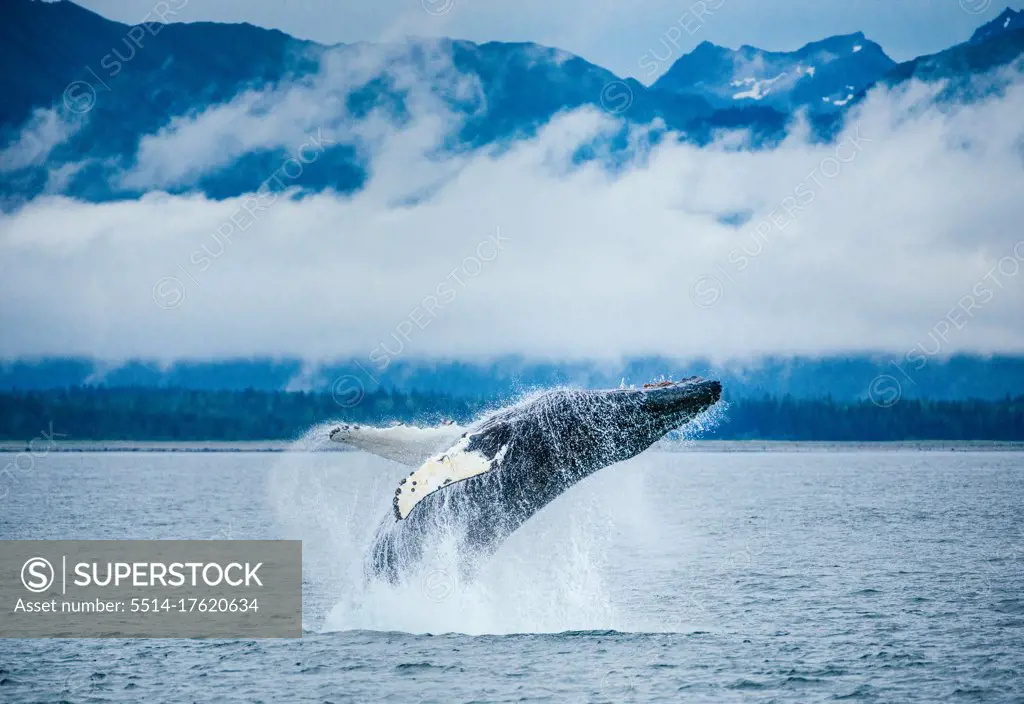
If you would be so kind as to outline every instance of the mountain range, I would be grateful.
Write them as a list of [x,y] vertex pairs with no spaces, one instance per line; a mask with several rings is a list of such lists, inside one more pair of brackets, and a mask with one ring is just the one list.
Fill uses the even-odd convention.
[[[975,75],[1017,61],[1024,51],[1024,13],[1010,9],[977,30],[965,44],[899,64],[862,33],[826,38],[791,52],[772,52],[745,45],[735,50],[705,42],[680,58],[650,87],[614,73],[565,51],[536,44],[409,39],[390,45],[351,44],[327,46],[247,24],[185,23],[127,25],[110,21],[69,1],[5,0],[4,21],[0,28],[0,146],[0,205],[8,210],[41,193],[60,193],[91,201],[134,198],[149,190],[200,191],[216,199],[255,191],[288,154],[285,145],[268,141],[249,143],[241,133],[225,149],[228,156],[214,168],[192,172],[123,177],[139,167],[146,140],[203,113],[241,99],[238,109],[255,116],[287,103],[289,90],[306,90],[323,114],[333,113],[343,128],[373,113],[399,124],[410,119],[421,91],[458,118],[457,130],[445,139],[442,152],[499,147],[533,134],[557,114],[587,106],[611,112],[628,124],[649,124],[656,120],[694,142],[705,143],[724,127],[748,129],[755,145],[772,144],[783,136],[796,111],[805,111],[821,134],[828,135],[873,85],[952,79],[948,99],[972,99],[960,89]],[[353,191],[364,183],[368,167],[365,135],[345,129],[322,154],[323,168],[309,169],[289,185],[311,190]]]
[[760,398],[766,395],[804,399],[833,398],[838,401],[884,400],[896,389],[905,398],[1002,400],[1024,395],[1024,356],[958,356],[930,361],[926,366],[897,365],[888,354],[817,357],[767,357],[745,362],[716,363],[699,359],[684,360],[667,357],[638,357],[615,360],[547,360],[508,355],[479,361],[462,360],[414,359],[397,360],[382,372],[365,359],[342,359],[315,364],[292,358],[245,358],[164,362],[140,359],[112,362],[81,358],[44,358],[0,361],[0,393],[67,389],[80,387],[189,389],[193,390],[331,392],[341,395],[372,393],[378,390],[441,394],[467,398],[512,398],[534,389],[564,385],[597,388],[638,385],[672,374],[679,378],[695,374],[721,379],[728,398]]

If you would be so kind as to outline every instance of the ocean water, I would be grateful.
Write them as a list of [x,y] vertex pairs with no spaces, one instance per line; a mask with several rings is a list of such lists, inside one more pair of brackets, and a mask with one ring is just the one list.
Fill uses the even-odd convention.
[[841,448],[767,452],[651,452],[593,475],[534,517],[487,562],[476,581],[463,585],[442,552],[404,587],[367,586],[362,579],[362,554],[404,468],[360,453],[53,452],[1,479],[0,536],[6,539],[211,539],[298,538],[304,541],[304,637],[300,640],[0,640],[0,702],[224,701],[609,702],[648,701],[1024,701],[1024,453],[899,451]]

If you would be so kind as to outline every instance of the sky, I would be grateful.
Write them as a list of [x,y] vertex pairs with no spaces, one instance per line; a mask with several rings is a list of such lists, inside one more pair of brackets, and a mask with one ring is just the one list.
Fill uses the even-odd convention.
[[[767,50],[794,50],[805,43],[833,35],[862,31],[898,61],[936,52],[967,39],[977,26],[996,17],[1005,7],[1024,8],[1023,0],[703,0],[706,13],[700,11],[697,0],[645,0],[639,3],[610,0],[363,0],[166,0],[176,14],[169,20],[194,21],[247,22],[324,43],[385,40],[405,35],[454,37],[476,41],[531,41],[567,50],[623,76],[632,76],[646,83],[651,80],[639,63],[650,49],[660,50],[662,37],[683,27],[679,56],[705,41],[734,48],[746,43]],[[153,8],[156,0],[78,0],[83,5],[107,17],[131,24],[141,21]]]

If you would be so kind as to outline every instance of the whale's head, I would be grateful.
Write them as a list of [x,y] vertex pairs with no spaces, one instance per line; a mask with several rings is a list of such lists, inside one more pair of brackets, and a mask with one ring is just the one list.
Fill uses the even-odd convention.
[[642,408],[654,418],[663,422],[666,432],[687,422],[717,403],[721,395],[721,383],[715,380],[709,380],[698,377],[692,377],[676,382],[665,382],[650,384],[639,390],[642,400]]
[[592,458],[597,465],[608,464],[630,458],[644,451],[671,431],[687,424],[719,401],[721,394],[721,385],[718,381],[692,377],[679,381],[649,384],[639,389],[624,389],[602,392],[602,400],[592,417],[591,435]]
[[624,459],[642,452],[669,432],[688,423],[718,402],[721,395],[721,382],[695,377],[691,377],[678,381],[670,381],[648,384],[640,389],[621,389],[605,393],[608,404],[607,411],[595,419],[595,426],[610,442],[598,443],[620,459]]
[[721,395],[721,384],[717,381],[692,377],[679,381],[650,384],[641,389],[589,390],[564,389],[550,392],[530,402],[495,415],[469,436],[470,448],[481,447],[486,458],[495,457],[506,445],[513,449],[525,449],[532,462],[541,466],[561,468],[557,474],[574,482],[600,468],[639,454],[670,432],[686,424],[718,402]]

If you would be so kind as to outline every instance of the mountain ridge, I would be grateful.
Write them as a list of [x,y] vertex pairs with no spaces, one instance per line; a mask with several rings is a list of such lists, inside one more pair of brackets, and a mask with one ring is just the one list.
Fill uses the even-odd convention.
[[767,51],[745,44],[734,50],[705,41],[675,62],[652,86],[653,90],[680,94],[701,96],[717,107],[755,103],[770,106],[785,112],[806,108],[813,112],[834,112],[845,106],[856,93],[875,83],[896,65],[878,44],[866,38],[863,31],[809,42],[795,51]]
[[[288,154],[280,143],[244,145],[223,164],[198,178],[182,173],[154,182],[122,176],[141,167],[143,141],[186,119],[230,104],[248,91],[253,95],[249,111],[263,109],[278,88],[310,87],[330,67],[348,69],[374,51],[381,65],[344,90],[321,79],[315,99],[334,102],[355,119],[376,111],[399,124],[409,119],[411,87],[423,89],[461,122],[444,149],[475,149],[531,137],[556,115],[585,107],[613,114],[634,125],[657,124],[698,144],[709,142],[720,129],[749,130],[755,147],[780,140],[797,110],[806,110],[826,135],[871,86],[916,78],[937,80],[958,74],[970,75],[1013,60],[1024,51],[1014,26],[1023,13],[1003,12],[1002,31],[997,20],[981,26],[970,42],[898,65],[861,31],[815,40],[792,52],[765,51],[746,44],[733,51],[706,41],[678,60],[649,88],[570,52],[536,43],[409,38],[388,44],[364,43],[325,45],[247,23],[226,24],[210,22],[128,25],[112,21],[67,0],[52,3],[10,0],[0,30],[0,63],[5,75],[0,107],[0,142],[8,163],[0,168],[0,205],[12,206],[48,192],[96,201],[137,197],[151,188],[174,193],[198,190],[218,199],[256,190]],[[302,189],[350,192],[362,188],[367,174],[362,145],[350,139],[324,152],[322,168],[310,169],[292,184]],[[66,131],[28,155],[10,151],[29,127],[52,128],[47,119]],[[479,88],[461,95],[458,78],[470,77]],[[437,74],[436,55],[443,55],[451,70]],[[406,73],[405,85],[393,79],[396,69]],[[612,138],[612,145],[627,142],[623,135]]]
[[983,25],[977,29],[967,43],[976,43],[985,41],[994,37],[1004,32],[1024,29],[1024,11],[1016,11],[1008,6],[997,18]]

